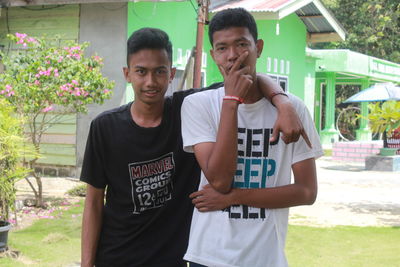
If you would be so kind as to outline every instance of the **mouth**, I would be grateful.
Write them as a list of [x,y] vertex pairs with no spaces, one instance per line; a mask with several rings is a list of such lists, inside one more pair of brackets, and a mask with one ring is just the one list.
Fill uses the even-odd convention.
[[[241,65],[240,63],[239,70],[245,67],[246,65],[242,63]],[[228,67],[227,66],[227,71],[230,72],[231,68],[232,70],[233,65]]]
[[157,90],[143,90],[142,93],[147,96],[151,97],[156,95],[161,91]]

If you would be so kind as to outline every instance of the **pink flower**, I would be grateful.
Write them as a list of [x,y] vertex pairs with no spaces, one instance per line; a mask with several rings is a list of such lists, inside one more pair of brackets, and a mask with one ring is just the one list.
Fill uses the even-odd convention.
[[79,81],[74,80],[71,81],[71,82],[76,85],[80,84],[77,82]]
[[27,37],[27,34],[21,33],[16,32],[15,34],[17,38],[22,38],[23,39]]
[[7,95],[7,97],[9,97],[15,95],[15,92],[14,91],[10,91]]
[[34,82],[35,85],[40,85],[40,81],[36,80]]
[[7,91],[11,90],[12,88],[12,86],[8,84],[5,86],[5,87]]
[[104,89],[103,92],[105,94],[109,93],[111,91],[107,89]]
[[38,43],[37,40],[31,37],[27,39],[27,42],[34,43]]
[[62,56],[61,55],[57,61],[58,63],[63,62],[61,61],[65,58]]
[[47,107],[43,109],[42,108],[42,112],[44,112],[45,113],[50,111],[54,109],[53,108],[51,105]]
[[0,93],[0,94],[4,94],[5,92],[5,90],[1,90]]

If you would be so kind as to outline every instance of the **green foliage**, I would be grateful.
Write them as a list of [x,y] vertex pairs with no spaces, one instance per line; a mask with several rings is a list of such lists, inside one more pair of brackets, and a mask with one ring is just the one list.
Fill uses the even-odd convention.
[[74,187],[67,191],[67,194],[71,196],[75,196],[84,197],[86,196],[86,184],[82,184]]
[[346,42],[327,43],[315,45],[316,48],[344,48],[353,50],[362,53],[395,62],[400,63],[400,39],[398,35],[400,31],[400,2],[397,0],[323,0],[324,4],[330,8],[339,22],[343,25],[347,32]]
[[16,33],[15,35],[8,34],[8,38],[22,46],[20,50],[6,54],[2,53],[3,62],[5,66],[5,72],[0,75],[0,95],[7,97],[9,101],[15,105],[20,113],[27,114],[37,114],[41,112],[47,112],[53,109],[57,106],[70,111],[83,112],[87,111],[87,104],[96,103],[102,103],[111,96],[111,89],[115,85],[101,74],[102,60],[99,56],[85,57],[83,54],[89,43],[78,44],[71,42],[65,47],[58,47],[53,44],[60,43],[58,40],[40,39],[29,37],[25,34]]
[[388,134],[390,136],[394,130],[400,127],[400,101],[387,101],[383,103],[376,103],[368,105],[370,111],[367,118],[369,121],[370,128],[373,133],[382,133],[386,131]]
[[20,165],[20,157],[27,152],[29,152],[24,139],[21,127],[22,123],[22,119],[13,115],[13,109],[9,103],[4,99],[0,99],[0,220],[8,221],[9,217],[9,212],[14,209],[16,190],[14,186],[16,181],[24,177],[29,170]]

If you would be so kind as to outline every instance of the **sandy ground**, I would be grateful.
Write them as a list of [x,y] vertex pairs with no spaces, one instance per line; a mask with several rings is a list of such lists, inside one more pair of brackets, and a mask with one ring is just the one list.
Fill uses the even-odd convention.
[[[332,161],[329,157],[323,157],[317,160],[317,166],[319,186],[318,198],[314,205],[310,206],[291,207],[289,223],[294,224],[317,226],[352,225],[357,226],[400,226],[400,172],[385,172],[365,171],[363,165]],[[61,198],[65,197],[65,191],[81,183],[77,179],[71,178],[43,178],[44,192],[44,197],[54,197]],[[28,198],[32,198],[32,194],[28,184],[24,179],[17,183],[18,195],[18,199],[22,200]]]
[[317,165],[319,190],[317,200],[312,206],[302,206],[290,208],[290,224],[297,224],[319,226],[352,225],[357,226],[400,226],[400,172],[387,172],[365,171],[364,164],[354,164],[333,161],[327,156],[317,160]]

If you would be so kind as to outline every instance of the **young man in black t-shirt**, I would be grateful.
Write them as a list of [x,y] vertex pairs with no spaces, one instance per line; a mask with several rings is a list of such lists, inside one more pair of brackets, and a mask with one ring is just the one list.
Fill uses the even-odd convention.
[[[81,175],[81,180],[88,184],[82,226],[82,266],[156,266],[169,267],[186,266],[182,258],[186,250],[193,207],[188,195],[197,190],[200,169],[193,154],[185,153],[182,148],[180,108],[184,97],[197,91],[193,89],[174,93],[173,96],[165,98],[165,93],[176,72],[172,65],[172,46],[166,33],[158,29],[144,28],[133,33],[128,41],[127,67],[123,69],[127,82],[131,83],[135,94],[135,101],[128,104],[102,113],[92,121],[88,138]],[[296,141],[300,134],[305,135],[301,124],[286,96],[277,94],[281,90],[268,78],[262,75],[260,79],[266,96],[272,97],[280,113],[276,126],[276,132],[282,130],[286,142]],[[106,190],[106,202],[103,201]]]

